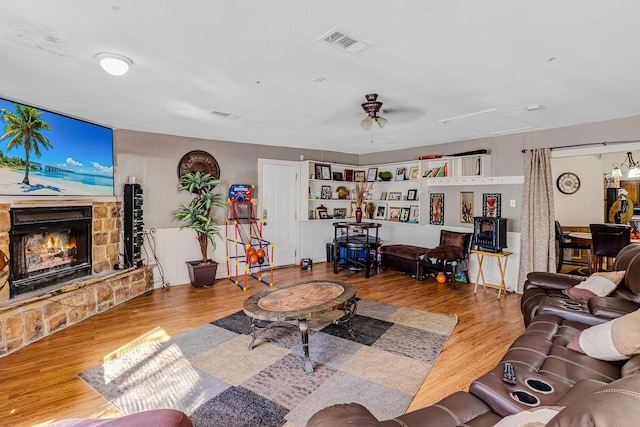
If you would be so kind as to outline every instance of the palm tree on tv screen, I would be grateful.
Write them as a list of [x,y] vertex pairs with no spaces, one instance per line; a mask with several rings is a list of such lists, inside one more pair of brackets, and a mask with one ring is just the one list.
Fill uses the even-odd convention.
[[53,147],[52,143],[44,136],[39,132],[43,130],[51,130],[51,126],[39,118],[43,113],[35,108],[14,103],[15,113],[6,109],[0,109],[3,121],[7,123],[5,127],[5,133],[0,137],[0,141],[10,137],[7,147],[7,151],[20,146],[23,146],[25,150],[25,175],[22,183],[29,186],[29,171],[30,167],[29,158],[31,152],[33,151],[37,157],[41,156],[40,146],[48,149]]

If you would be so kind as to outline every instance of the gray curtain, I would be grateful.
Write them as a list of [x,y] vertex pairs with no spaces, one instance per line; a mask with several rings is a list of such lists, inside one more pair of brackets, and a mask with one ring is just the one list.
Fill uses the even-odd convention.
[[528,274],[533,271],[555,271],[555,242],[553,186],[550,157],[550,148],[529,150],[525,152],[523,199],[521,214],[520,261],[518,281],[518,290],[522,292],[524,283]]

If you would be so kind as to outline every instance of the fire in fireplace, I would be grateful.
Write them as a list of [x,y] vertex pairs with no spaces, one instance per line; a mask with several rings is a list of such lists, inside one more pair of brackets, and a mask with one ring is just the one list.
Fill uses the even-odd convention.
[[91,231],[92,210],[91,206],[74,206],[72,207],[44,207],[11,209],[10,249],[11,256],[10,277],[10,298],[30,292],[59,285],[66,281],[91,274]]

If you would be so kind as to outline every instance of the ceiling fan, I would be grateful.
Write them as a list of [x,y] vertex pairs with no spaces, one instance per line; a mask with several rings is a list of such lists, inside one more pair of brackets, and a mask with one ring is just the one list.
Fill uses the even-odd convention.
[[378,115],[378,113],[381,109],[383,103],[377,100],[378,94],[366,94],[365,97],[367,101],[361,104],[363,110],[367,113],[367,117],[364,118],[361,123],[361,127],[367,130],[371,129],[374,121],[378,124],[380,128],[384,127],[388,120],[383,117]]

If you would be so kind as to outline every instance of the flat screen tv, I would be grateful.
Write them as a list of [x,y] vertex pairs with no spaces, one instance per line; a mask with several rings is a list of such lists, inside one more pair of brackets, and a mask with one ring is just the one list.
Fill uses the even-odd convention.
[[113,143],[113,131],[109,128],[23,104],[0,98],[0,196],[40,196],[110,196],[114,195]]

